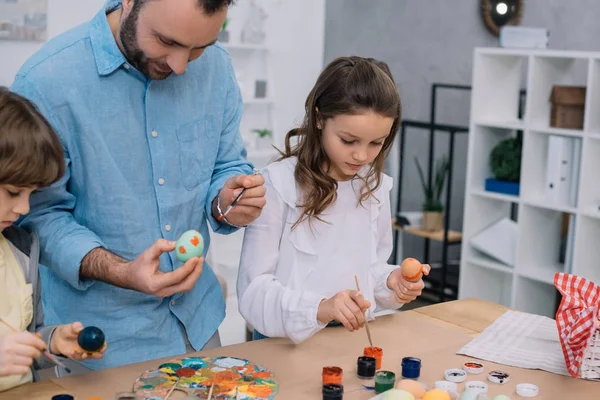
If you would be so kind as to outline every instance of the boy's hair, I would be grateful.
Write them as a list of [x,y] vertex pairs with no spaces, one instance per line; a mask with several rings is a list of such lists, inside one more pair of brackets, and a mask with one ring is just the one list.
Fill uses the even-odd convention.
[[65,172],[65,165],[63,149],[60,141],[48,121],[41,115],[30,101],[0,85],[0,184],[7,184],[19,187],[29,187],[33,186],[42,187],[48,186],[59,180]]
[[[351,115],[371,111],[394,119],[393,124],[379,154],[371,164],[366,176],[360,177],[364,182],[359,201],[360,205],[381,186],[381,174],[384,168],[384,162],[393,144],[401,117],[401,103],[399,93],[389,68],[386,63],[369,58],[353,56],[337,58],[327,65],[318,78],[305,103],[305,116],[301,126],[288,132],[285,142],[285,149],[280,159],[296,156],[298,161],[295,170],[295,179],[301,190],[303,199],[299,207],[303,208],[303,212],[293,228],[304,220],[315,218],[319,219],[324,210],[337,199],[337,182],[327,174],[331,163],[323,148],[322,133],[316,124],[339,115]],[[298,137],[298,143],[292,148],[289,141],[294,137]]]

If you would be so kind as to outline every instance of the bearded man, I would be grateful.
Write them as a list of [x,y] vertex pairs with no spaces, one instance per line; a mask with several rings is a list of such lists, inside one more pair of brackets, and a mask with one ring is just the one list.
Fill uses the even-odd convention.
[[[47,325],[77,320],[104,330],[108,346],[103,360],[67,366],[75,373],[126,364],[220,346],[218,328],[226,313],[223,294],[216,276],[201,256],[180,263],[174,253],[174,242],[186,230],[199,230],[209,247],[208,224],[216,233],[229,234],[257,219],[265,203],[263,177],[253,174],[238,130],[243,106],[229,54],[216,40],[232,0],[108,0],[105,6],[92,20],[50,40],[20,68],[11,89],[32,100],[58,133],[65,152],[67,171],[58,183],[32,195],[32,212],[19,223],[22,227],[39,233],[41,248],[43,299]],[[224,218],[223,213],[244,187],[244,195]]]

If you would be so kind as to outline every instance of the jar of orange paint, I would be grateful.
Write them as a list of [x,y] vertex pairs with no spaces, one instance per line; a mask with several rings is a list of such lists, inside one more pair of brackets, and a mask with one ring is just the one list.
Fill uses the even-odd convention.
[[378,347],[366,347],[365,346],[363,355],[368,357],[372,357],[376,359],[376,368],[377,370],[381,369],[382,359],[383,355],[383,351],[382,348]]
[[334,366],[329,366],[327,367],[323,367],[322,376],[323,385],[334,384],[342,385],[343,373],[342,368]]

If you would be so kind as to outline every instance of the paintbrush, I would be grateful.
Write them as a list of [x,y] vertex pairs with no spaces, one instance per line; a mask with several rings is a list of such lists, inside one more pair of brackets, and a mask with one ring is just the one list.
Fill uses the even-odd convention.
[[214,387],[214,381],[211,383],[211,387],[210,387],[207,400],[211,400],[212,398],[213,391]]
[[[55,357],[48,352],[49,351],[44,351],[43,354],[49,359],[56,364],[63,368],[67,373],[71,373],[71,370]],[[16,333],[17,333],[21,332],[15,328],[11,325],[5,320],[1,317],[0,318],[0,322],[1,322],[5,325],[11,330]]]
[[[365,317],[365,326],[368,338],[371,348],[372,350],[373,348],[373,346],[372,339],[369,326],[367,320],[366,316],[366,312],[362,313]],[[360,290],[358,279],[356,275],[355,276],[355,280],[357,291],[361,291]]]
[[[221,215],[216,219],[219,221],[223,220],[238,202],[247,189],[248,188],[243,188],[243,189],[235,198],[222,215]],[[254,171],[254,175],[255,175],[259,174],[259,170],[255,168]]]
[[177,386],[181,378],[182,377],[178,377],[177,381],[176,381],[167,394],[164,399],[167,400],[173,392]]

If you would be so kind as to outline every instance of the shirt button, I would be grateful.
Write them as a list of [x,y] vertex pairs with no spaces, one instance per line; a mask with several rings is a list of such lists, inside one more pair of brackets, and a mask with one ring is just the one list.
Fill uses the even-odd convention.
[[158,184],[160,185],[164,185],[165,181],[163,178],[159,178],[161,179],[158,179]]
[[158,136],[158,132],[154,130],[153,129],[152,134],[151,132],[152,137],[156,138]]
[[128,64],[124,64],[124,68],[128,70],[130,69],[130,65]]
[[176,302],[175,300],[171,300],[170,304],[172,305],[170,306],[175,306]]
[[166,226],[165,224],[165,229],[167,232],[171,231],[171,225],[167,224]]

